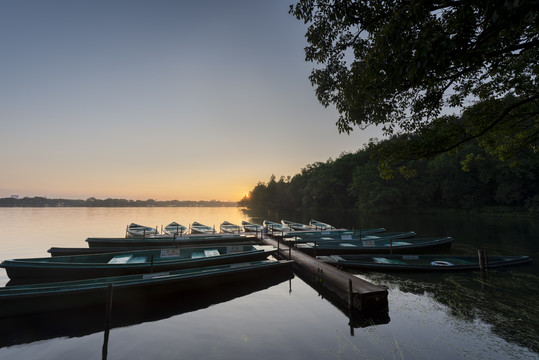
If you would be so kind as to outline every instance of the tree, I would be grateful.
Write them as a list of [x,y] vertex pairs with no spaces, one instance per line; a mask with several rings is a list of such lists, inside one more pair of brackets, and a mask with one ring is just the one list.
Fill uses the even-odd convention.
[[[539,131],[538,108],[539,94],[537,80],[539,69],[539,2],[532,0],[509,1],[503,0],[382,0],[378,1],[326,0],[301,0],[290,8],[290,13],[309,25],[306,37],[309,45],[305,48],[306,60],[320,65],[311,72],[310,79],[323,106],[335,105],[340,114],[337,125],[339,131],[349,133],[356,127],[379,126],[394,142],[385,142],[390,148],[379,153],[386,164],[395,165],[407,160],[416,159],[450,151],[475,138],[486,151],[503,159],[508,159],[526,147],[537,149]],[[465,111],[462,116],[442,116],[448,111]],[[482,106],[469,106],[477,102]]]

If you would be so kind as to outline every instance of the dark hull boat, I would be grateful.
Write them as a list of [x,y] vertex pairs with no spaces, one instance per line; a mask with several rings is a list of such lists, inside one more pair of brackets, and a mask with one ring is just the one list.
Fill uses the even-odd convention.
[[[213,286],[189,292],[188,296],[183,296],[180,286],[178,297],[172,290],[162,296],[155,296],[151,293],[141,293],[135,298],[119,303],[112,290],[112,313],[110,325],[111,329],[151,322],[169,318],[174,316],[199,310],[264,290],[294,278],[293,270],[288,271],[272,271],[266,276],[242,280],[237,287],[234,283]],[[75,304],[70,304],[69,308],[51,312],[47,311],[36,313],[2,318],[0,330],[0,348],[10,346],[24,344],[61,337],[80,337],[107,330],[105,322],[106,308],[104,302],[89,306],[80,307]]]
[[480,265],[480,259],[476,256],[438,255],[390,255],[378,254],[376,255],[341,255],[319,256],[318,259],[333,265],[337,266],[379,271],[424,271],[429,272],[469,270],[478,270],[482,268],[494,268],[514,265],[526,263],[533,260],[527,256],[489,256]]
[[[342,237],[340,236],[349,237],[363,237],[369,235],[378,235],[382,236],[386,229],[382,227],[380,228],[369,228],[360,230],[338,229],[333,229],[317,230],[315,229],[303,231],[284,230],[280,230],[273,233],[273,237],[315,237],[313,238],[322,237]],[[269,233],[271,236],[272,234],[270,231]]]
[[[83,308],[89,306],[105,306],[108,294],[112,294],[114,303],[135,303],[156,297],[167,296],[171,294],[182,293],[190,294],[215,287],[237,284],[241,284],[252,279],[261,279],[274,276],[283,271],[287,272],[291,270],[291,261],[277,261],[266,260],[253,262],[238,263],[166,272],[159,272],[82,280],[28,285],[8,286],[0,288],[0,318],[11,317],[51,311],[61,311],[74,308]],[[112,286],[112,293],[109,292]]]
[[[47,250],[53,257],[58,256],[66,256],[81,255],[98,254],[116,252],[125,252],[142,250],[161,249],[167,249],[172,247],[170,245],[164,246],[157,246],[153,245],[151,246],[143,246],[103,247],[52,247]],[[261,244],[253,239],[253,241],[225,241],[227,242],[219,241],[211,242],[200,244],[176,244],[173,248],[186,248],[196,246],[202,246],[206,247],[217,246],[255,245]]]
[[323,255],[344,254],[369,254],[392,253],[407,253],[422,252],[442,248],[450,248],[453,238],[451,237],[444,237],[440,238],[396,239],[383,239],[355,241],[342,241],[316,242],[300,243],[296,244],[296,249],[313,256]]
[[167,271],[239,262],[262,260],[275,253],[277,249],[273,246],[251,245],[238,245],[234,246],[225,246],[201,248],[174,248],[98,254],[5,260],[0,264],[6,271],[9,278],[16,282],[40,282],[126,275],[152,272]]
[[172,247],[184,245],[190,245],[195,246],[209,244],[213,244],[219,242],[257,242],[258,240],[255,235],[237,234],[218,234],[189,234],[178,236],[155,237],[149,238],[87,238],[86,241],[90,248],[99,247],[121,247],[125,248],[142,247],[148,248],[163,247]]
[[315,242],[322,243],[320,242],[351,241],[349,240],[358,241],[378,240],[397,239],[405,239],[414,237],[417,234],[413,231],[408,231],[404,232],[387,232],[367,234],[349,233],[335,234],[331,235],[311,234],[288,237],[289,236],[282,238],[286,241],[291,241],[299,243],[311,242]]

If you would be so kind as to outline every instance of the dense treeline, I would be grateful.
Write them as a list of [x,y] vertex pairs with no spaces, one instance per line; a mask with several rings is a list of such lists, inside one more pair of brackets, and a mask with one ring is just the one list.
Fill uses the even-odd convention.
[[92,197],[85,200],[61,199],[49,199],[45,197],[26,197],[21,199],[13,198],[0,198],[0,207],[218,207],[237,206],[237,202],[226,202],[214,200],[208,201],[180,201],[176,200],[166,201],[157,201],[152,199],[144,200],[138,200],[116,199],[111,198],[103,199],[97,199]]
[[413,177],[408,170],[406,176],[398,175],[388,180],[381,178],[377,162],[371,159],[371,154],[379,145],[372,143],[355,153],[346,153],[335,159],[308,165],[293,177],[281,177],[278,181],[273,175],[268,183],[259,182],[239,204],[254,209],[315,208],[319,207],[336,208],[357,208],[361,210],[379,212],[414,209],[418,210],[449,209],[486,210],[503,212],[512,211],[523,211],[534,214],[539,213],[539,182],[536,178],[539,174],[539,160],[532,149],[519,153],[519,158],[504,162],[482,153],[477,144],[471,144],[457,152],[441,154],[429,160],[414,161],[409,168],[413,170]]

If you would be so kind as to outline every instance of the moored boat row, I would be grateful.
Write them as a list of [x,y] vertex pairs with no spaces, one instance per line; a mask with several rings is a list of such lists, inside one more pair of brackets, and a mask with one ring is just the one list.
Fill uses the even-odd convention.
[[380,271],[450,271],[483,269],[522,264],[532,261],[529,256],[503,256],[499,255],[487,256],[485,251],[480,251],[478,256],[424,254],[430,252],[437,252],[450,249],[453,239],[449,236],[426,238],[416,238],[415,231],[387,232],[385,228],[376,228],[352,230],[344,229],[337,229],[329,224],[313,220],[306,225],[290,221],[282,220],[281,224],[265,220],[264,225],[269,235],[300,251],[315,257],[320,260],[338,267]]
[[[125,238],[87,238],[88,248],[53,248],[49,249],[52,257],[11,259],[4,260],[0,265],[6,272],[10,280],[6,287],[0,289],[0,317],[13,316],[51,310],[64,310],[70,306],[81,307],[102,302],[107,298],[103,295],[107,288],[114,286],[114,302],[119,299],[128,300],[147,291],[162,293],[173,291],[195,291],[249,279],[259,279],[264,276],[283,271],[291,272],[291,261],[274,259],[271,255],[276,255],[277,249],[273,246],[256,244],[257,236],[237,231],[242,228],[228,222],[224,222],[220,233],[200,223],[194,223],[188,228],[178,223],[172,223],[163,228],[160,235],[156,229],[132,223],[128,225]],[[67,255],[70,251],[78,255]]]

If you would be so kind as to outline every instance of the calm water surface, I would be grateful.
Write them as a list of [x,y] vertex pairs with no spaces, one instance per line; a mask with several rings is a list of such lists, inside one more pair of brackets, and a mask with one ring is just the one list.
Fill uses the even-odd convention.
[[[112,318],[112,328],[105,343],[104,316],[99,310],[44,315],[40,317],[0,320],[0,359],[102,359],[104,348],[108,359],[431,359],[539,359],[539,313],[536,306],[539,292],[539,231],[537,219],[491,218],[460,216],[421,216],[412,214],[393,216],[370,216],[337,212],[248,215],[235,208],[0,208],[0,258],[47,256],[50,246],[86,247],[85,238],[92,236],[124,236],[126,225],[132,222],[159,227],[173,221],[186,225],[195,221],[218,227],[224,219],[232,222],[288,219],[306,223],[311,217],[345,227],[386,227],[388,231],[415,230],[420,237],[450,235],[456,238],[451,252],[461,254],[475,254],[478,248],[486,248],[490,254],[530,255],[536,259],[535,263],[501,270],[432,275],[361,273],[355,275],[389,287],[389,318],[352,328],[346,315],[298,277],[277,279],[269,283],[252,283],[233,289],[171,299],[157,303],[154,309],[136,310],[129,317]],[[0,269],[0,286],[8,281],[5,271]]]

